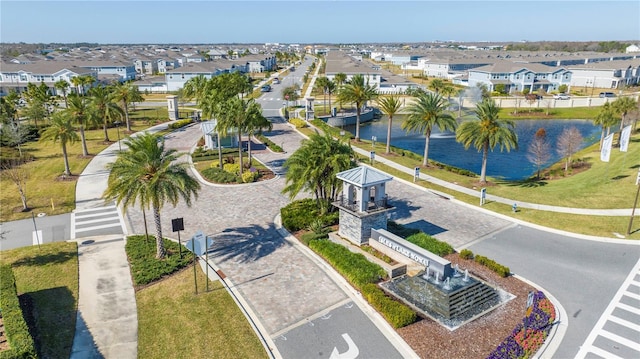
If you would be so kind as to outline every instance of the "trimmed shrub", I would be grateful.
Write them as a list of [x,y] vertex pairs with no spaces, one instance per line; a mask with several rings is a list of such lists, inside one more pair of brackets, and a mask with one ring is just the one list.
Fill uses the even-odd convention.
[[281,209],[282,224],[288,231],[293,232],[307,228],[313,220],[317,218],[318,210],[316,202],[312,199],[308,198],[299,201],[295,201],[282,208]]
[[179,120],[175,122],[168,124],[168,128],[171,129],[178,129],[186,126],[192,123],[192,120],[190,119],[186,119],[184,120]]
[[212,168],[208,168],[201,171],[202,176],[209,181],[216,183],[237,183],[239,178],[235,175],[230,173],[223,170],[218,167],[214,167]]
[[29,332],[29,329],[22,312],[18,298],[14,275],[10,265],[0,265],[0,308],[2,311],[2,316],[7,338],[10,348],[7,350],[0,352],[0,358],[37,358],[34,341]]
[[406,240],[439,256],[444,256],[453,253],[454,249],[448,243],[440,241],[433,237],[423,232],[419,232],[421,233],[414,234],[406,238]]
[[510,273],[510,269],[507,267],[500,264],[499,264],[493,260],[486,257],[480,255],[476,255],[474,259],[476,262],[487,267],[502,277],[507,277]]
[[272,151],[280,153],[284,152],[284,150],[279,146],[265,136],[261,134],[258,134],[254,136],[260,141],[265,144],[265,146],[271,149]]
[[302,234],[300,239],[305,245],[309,246],[309,243],[314,240],[318,240],[327,239],[328,237],[328,233],[321,233],[307,232],[309,233]]
[[231,163],[225,163],[223,166],[224,171],[235,175],[239,173],[240,167],[240,165],[239,164]]
[[298,118],[294,118],[289,121],[289,122],[297,128],[303,128],[307,126],[306,122],[303,120]]
[[322,256],[356,288],[360,288],[364,285],[370,283],[375,283],[385,277],[386,273],[383,268],[367,260],[365,256],[359,253],[354,253],[344,246],[327,240],[314,240],[309,242],[309,247]]
[[472,251],[468,249],[464,249],[459,253],[459,257],[463,259],[473,259],[474,256]]
[[257,171],[253,172],[249,171],[245,171],[242,175],[242,179],[243,183],[250,183],[254,182],[258,179],[260,174]]
[[405,305],[389,297],[375,284],[367,284],[362,287],[362,295],[377,311],[381,313],[392,326],[397,329],[413,323],[417,320],[417,316],[415,312]]

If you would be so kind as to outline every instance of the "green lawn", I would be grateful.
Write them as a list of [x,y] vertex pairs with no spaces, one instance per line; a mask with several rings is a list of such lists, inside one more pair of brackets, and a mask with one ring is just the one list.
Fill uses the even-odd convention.
[[34,329],[33,337],[40,358],[69,358],[71,351],[75,329],[78,294],[78,272],[77,243],[57,242],[48,244],[20,248],[2,251],[0,255],[0,261],[11,265],[16,281],[17,292],[21,299],[22,304],[28,303],[32,309],[24,314],[28,324]]
[[[0,222],[29,218],[32,212],[53,215],[71,212],[75,207],[75,196],[76,176],[80,174],[94,156],[110,145],[112,143],[105,143],[103,129],[85,130],[88,151],[91,157],[83,157],[81,143],[78,141],[67,146],[70,169],[73,176],[63,181],[60,177],[64,171],[64,163],[60,143],[48,141],[29,142],[22,146],[22,151],[34,156],[36,160],[23,165],[29,175],[26,185],[27,205],[31,208],[31,212],[21,212],[22,206],[16,185],[12,182],[4,178],[0,178]],[[133,132],[140,131],[156,123],[156,109],[139,109],[131,112]],[[118,138],[123,139],[129,136],[124,125],[120,127],[108,129],[109,139],[114,143]],[[162,110],[158,111],[162,117]],[[166,116],[166,108],[163,115]]]
[[197,267],[198,295],[195,294],[194,275],[192,266],[158,283],[145,288],[135,293],[138,307],[138,358],[204,358],[208,357],[225,358],[268,358],[264,348],[240,310],[219,281],[209,283],[209,292],[205,292],[205,276],[201,269]]

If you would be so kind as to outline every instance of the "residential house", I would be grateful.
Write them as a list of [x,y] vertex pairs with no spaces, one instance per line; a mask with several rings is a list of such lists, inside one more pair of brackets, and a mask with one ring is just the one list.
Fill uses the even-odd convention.
[[526,63],[515,63],[510,61],[502,60],[492,64],[475,68],[468,71],[468,85],[473,88],[479,84],[485,85],[490,91],[494,91],[499,84],[504,86],[507,93],[521,92],[526,88],[532,93],[536,93],[540,90],[546,92],[557,91],[560,85],[564,85],[571,86],[571,71],[561,67],[552,67],[540,64]]
[[5,96],[12,90],[19,92],[25,91],[29,83],[39,84],[42,83],[48,85],[50,95],[60,95],[54,85],[57,81],[62,80],[67,81],[70,85],[70,92],[74,92],[78,91],[72,83],[72,78],[78,76],[89,75],[93,77],[97,80],[99,74],[95,70],[88,68],[61,62],[40,61],[32,64],[19,64],[3,63],[0,69],[0,96]]
[[381,71],[379,66],[374,67],[371,63],[364,61],[358,61],[341,51],[331,51],[326,54],[325,59],[326,63],[325,70],[325,76],[331,80],[335,80],[335,74],[342,73],[346,74],[346,81],[348,81],[355,75],[359,74],[363,76],[365,80],[365,83],[372,85],[378,90],[380,89],[381,77]]
[[640,84],[640,59],[625,61],[615,61],[599,62],[573,66],[568,68],[572,73],[572,78],[571,85],[575,87],[594,88],[606,88],[617,89],[626,86],[632,86]]

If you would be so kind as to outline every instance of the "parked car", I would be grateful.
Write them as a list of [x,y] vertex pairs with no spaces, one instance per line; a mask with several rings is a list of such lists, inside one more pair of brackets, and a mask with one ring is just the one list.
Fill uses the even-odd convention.
[[280,82],[279,77],[278,79],[277,77],[273,79],[273,83],[276,84],[280,84]]
[[611,97],[615,97],[615,94],[612,92],[601,92],[599,95],[600,98]]
[[569,100],[570,98],[570,96],[566,94],[562,93],[558,94],[556,94],[552,97],[555,99],[562,100]]
[[270,92],[271,90],[271,86],[269,85],[266,85],[262,86],[260,91],[263,92]]

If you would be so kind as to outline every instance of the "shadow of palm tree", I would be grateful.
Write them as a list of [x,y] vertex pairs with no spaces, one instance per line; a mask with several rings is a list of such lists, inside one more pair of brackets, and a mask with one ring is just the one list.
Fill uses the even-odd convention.
[[537,179],[533,178],[535,179],[529,179],[518,181],[497,181],[496,184],[512,187],[531,188],[537,188],[545,186],[549,183],[548,182],[543,180]]
[[255,261],[272,253],[277,249],[287,244],[282,237],[277,231],[272,223],[266,228],[256,225],[244,227],[229,229],[217,234],[208,236],[214,240],[214,244],[209,249],[209,254],[219,258],[222,262],[230,260],[235,260],[241,263],[245,263]]
[[43,254],[26,257],[16,261],[11,265],[15,267],[22,266],[42,266],[52,264],[63,263],[68,261],[77,257],[78,253],[75,251],[61,251],[54,254]]
[[410,201],[404,200],[400,200],[391,198],[388,203],[396,209],[389,214],[391,220],[398,220],[412,217],[411,216],[411,213],[421,208],[421,207],[416,206]]

